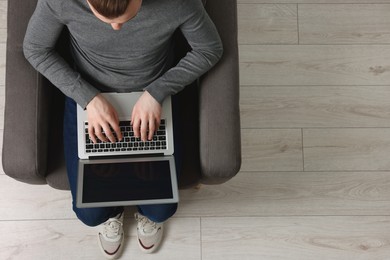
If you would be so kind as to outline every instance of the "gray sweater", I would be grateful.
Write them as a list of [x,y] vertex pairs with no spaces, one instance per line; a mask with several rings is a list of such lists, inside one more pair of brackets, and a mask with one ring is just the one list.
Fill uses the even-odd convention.
[[[29,23],[24,42],[24,50],[25,56],[31,64],[65,94],[73,99],[84,108],[100,92],[126,92],[146,90],[161,104],[166,96],[175,94],[191,83],[216,64],[222,54],[222,45],[216,29],[203,7],[201,0],[144,0],[137,16],[129,21],[118,31],[113,30],[110,25],[103,22],[94,16],[89,7],[86,0],[38,0],[38,5]],[[192,48],[192,50],[173,67],[171,63],[172,35],[179,27]],[[70,65],[64,61],[54,49],[55,44],[65,25],[70,30],[71,48],[75,64]]]

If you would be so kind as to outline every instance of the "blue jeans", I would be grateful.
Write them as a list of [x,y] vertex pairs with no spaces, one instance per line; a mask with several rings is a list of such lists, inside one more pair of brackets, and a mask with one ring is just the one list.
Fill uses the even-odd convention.
[[[64,141],[65,157],[69,182],[73,200],[73,209],[79,219],[85,224],[89,226],[96,226],[119,214],[124,211],[123,207],[111,207],[89,208],[76,208],[76,201],[77,180],[78,168],[78,163],[79,159],[78,156],[77,133],[77,109],[76,104],[71,98],[66,98],[65,102],[64,123]],[[152,221],[161,223],[165,221],[169,218],[174,215],[177,209],[178,204],[162,204],[158,205],[148,205],[138,206],[138,212],[147,217]],[[180,157],[176,155],[180,155],[180,147],[178,143],[175,143],[175,156],[176,166],[179,175],[180,163]],[[174,122],[174,128],[176,129],[176,125]]]

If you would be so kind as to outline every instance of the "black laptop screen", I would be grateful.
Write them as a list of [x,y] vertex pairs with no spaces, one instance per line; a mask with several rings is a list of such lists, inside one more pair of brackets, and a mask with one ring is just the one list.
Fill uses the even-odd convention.
[[107,202],[120,201],[143,200],[148,200],[169,198],[173,198],[172,190],[172,186],[169,161],[152,161],[150,162],[131,162],[88,164],[84,164],[83,199],[83,203]]

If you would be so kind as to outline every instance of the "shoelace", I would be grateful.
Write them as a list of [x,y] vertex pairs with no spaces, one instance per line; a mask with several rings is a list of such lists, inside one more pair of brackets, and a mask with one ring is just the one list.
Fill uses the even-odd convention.
[[142,230],[146,233],[151,233],[155,230],[157,229],[157,223],[150,220],[147,217],[143,216],[137,214],[136,217],[137,222],[140,223]]
[[123,224],[119,221],[115,219],[110,220],[112,221],[107,221],[107,223],[104,223],[104,228],[103,233],[106,237],[110,238],[114,238],[118,236],[119,234],[120,229],[122,225]]

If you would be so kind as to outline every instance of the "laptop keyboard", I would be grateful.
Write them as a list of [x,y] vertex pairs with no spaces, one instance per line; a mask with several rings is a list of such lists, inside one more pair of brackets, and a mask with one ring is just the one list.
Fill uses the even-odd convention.
[[[86,145],[85,149],[86,153],[90,154],[99,153],[125,152],[132,151],[144,151],[167,150],[167,140],[165,119],[162,119],[159,128],[154,135],[151,141],[142,142],[140,138],[136,138],[134,135],[133,129],[130,121],[120,121],[119,125],[123,136],[122,141],[114,143],[108,142],[103,142],[97,138],[97,143],[95,144],[90,140],[88,132],[88,122],[85,122],[85,135]],[[113,133],[116,139],[117,139],[116,135],[117,134]]]

